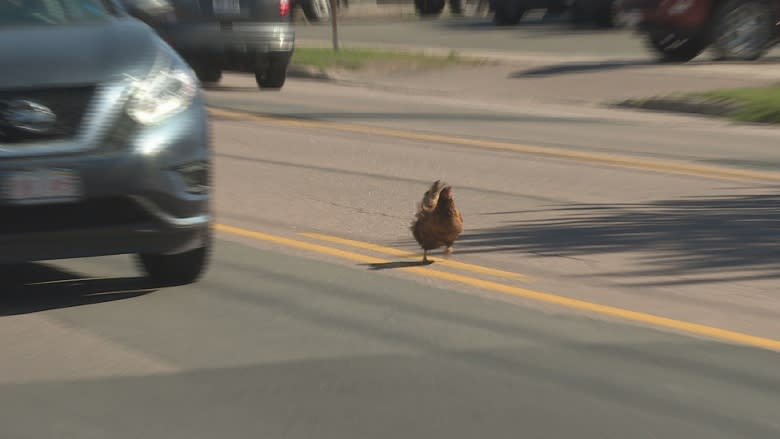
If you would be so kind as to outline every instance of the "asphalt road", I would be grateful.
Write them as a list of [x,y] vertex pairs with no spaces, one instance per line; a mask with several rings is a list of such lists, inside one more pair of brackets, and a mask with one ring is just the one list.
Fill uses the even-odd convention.
[[[217,245],[210,271],[200,283],[155,291],[139,279],[129,258],[115,257],[10,267],[3,272],[0,300],[0,438],[131,438],[138,437],[197,438],[530,437],[584,437],[778,438],[780,307],[776,292],[780,276],[777,130],[702,119],[628,112],[534,100],[508,102],[500,97],[476,100],[467,93],[433,96],[405,90],[291,80],[281,93],[258,93],[246,77],[228,76],[221,88],[207,92],[215,111]],[[408,230],[414,207],[429,183],[439,177],[451,182],[467,228],[452,257],[423,267]]]
[[501,102],[417,95],[314,82],[298,82],[283,93],[257,93],[241,86],[250,79],[238,77],[208,95],[212,105],[261,114],[253,120],[240,112],[223,112],[214,129],[224,146],[218,155],[220,185],[216,204],[223,223],[300,239],[308,231],[415,252],[417,248],[407,230],[417,200],[432,181],[441,177],[452,184],[468,228],[455,250],[459,260],[530,276],[537,288],[597,302],[773,338],[780,334],[780,303],[774,297],[780,268],[776,238],[778,234],[777,165],[780,161],[777,129],[740,126],[706,119],[516,101],[510,108]]
[[[28,284],[4,289],[0,337],[3,348],[3,372],[0,379],[2,438],[225,438],[494,437],[605,438],[609,437],[774,438],[780,430],[776,415],[780,394],[776,354],[579,317],[547,314],[355,269],[220,241],[210,275],[194,286],[146,292],[125,258],[76,261],[57,266],[29,266],[17,268],[3,280]],[[129,277],[118,280],[75,280],[85,274]],[[58,284],[31,284],[44,279]]]

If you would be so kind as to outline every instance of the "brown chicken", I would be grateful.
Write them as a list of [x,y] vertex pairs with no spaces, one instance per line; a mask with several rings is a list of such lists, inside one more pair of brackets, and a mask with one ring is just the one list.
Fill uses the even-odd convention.
[[451,253],[453,244],[463,230],[463,218],[456,206],[452,194],[452,187],[437,179],[425,193],[419,207],[411,227],[412,234],[424,251],[423,262],[428,262],[427,252],[445,245],[447,254]]

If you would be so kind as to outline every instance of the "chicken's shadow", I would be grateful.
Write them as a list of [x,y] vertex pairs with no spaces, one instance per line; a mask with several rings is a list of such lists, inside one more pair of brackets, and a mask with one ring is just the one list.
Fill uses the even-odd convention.
[[378,270],[393,269],[415,267],[431,265],[435,262],[431,260],[426,261],[418,260],[416,261],[397,261],[391,262],[381,263],[359,264],[362,266],[367,266],[371,270]]

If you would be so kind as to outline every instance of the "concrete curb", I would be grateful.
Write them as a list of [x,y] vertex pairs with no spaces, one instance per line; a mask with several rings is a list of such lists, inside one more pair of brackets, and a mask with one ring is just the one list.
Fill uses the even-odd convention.
[[[666,96],[664,97],[642,98],[633,98],[615,102],[609,102],[604,105],[608,108],[642,110],[723,118],[727,118],[743,108],[744,104],[734,100],[719,98],[692,96]],[[291,65],[288,71],[288,77],[302,79],[354,84],[352,85],[372,86],[371,81],[361,81],[359,76],[352,76],[325,70],[310,66]]]
[[[645,110],[658,112],[705,116],[710,117],[727,118],[744,108],[744,104],[736,100],[701,96],[661,96],[648,98],[632,98],[616,102],[607,102],[600,105],[608,108],[619,109]],[[374,84],[369,80],[365,80],[358,74],[352,75],[346,72],[323,70],[312,66],[291,65],[288,70],[288,76],[294,78],[335,82],[356,85],[371,86]],[[523,60],[527,62],[533,60],[541,64],[549,63],[552,58],[557,61],[556,57],[544,57],[538,58],[533,55],[507,57],[500,54],[483,52],[479,58],[489,61],[503,63]],[[449,50],[437,49],[421,50],[417,48],[416,52],[422,52],[433,55],[446,55]],[[467,57],[472,54],[458,53],[462,56]],[[582,62],[581,58],[576,61]],[[380,87],[384,89],[389,87]]]
[[[435,56],[447,56],[453,52],[462,57],[505,63],[521,63],[525,65],[545,65],[555,63],[633,62],[647,61],[652,58],[646,54],[629,55],[617,57],[609,55],[587,54],[552,54],[544,52],[531,52],[525,51],[521,53],[506,51],[492,51],[480,49],[458,48],[426,47],[398,44],[364,43],[352,41],[346,43],[342,41],[342,46],[350,48],[391,50],[425,54]],[[296,46],[311,48],[331,48],[333,43],[329,40],[300,38],[296,37]]]
[[[483,61],[488,63],[507,64],[519,63],[528,66],[541,66],[558,63],[566,63],[616,62],[614,58],[610,57],[586,56],[561,56],[531,53],[527,54],[513,54],[501,52],[489,52],[465,49],[433,48],[416,48],[393,45],[370,45],[350,44],[349,48],[363,48],[400,51],[414,53],[419,53],[430,56],[438,56],[445,57],[454,52],[463,58]],[[291,64],[288,69],[288,76],[295,78],[326,80],[334,80],[341,79],[344,75],[334,71],[324,70],[309,66]],[[324,48],[330,48],[332,43],[321,41],[307,41],[295,43],[301,47]],[[644,60],[644,57],[633,57],[621,58],[620,61]]]

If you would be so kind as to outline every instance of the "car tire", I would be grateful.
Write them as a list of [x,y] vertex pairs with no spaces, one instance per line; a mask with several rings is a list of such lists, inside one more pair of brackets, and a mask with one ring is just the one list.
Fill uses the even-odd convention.
[[332,12],[331,9],[330,0],[302,0],[301,7],[307,20],[311,22],[321,22],[330,20]]
[[701,35],[696,35],[688,37],[681,37],[677,35],[672,31],[666,32],[650,32],[647,36],[647,42],[651,49],[660,55],[660,61],[664,62],[677,63],[687,62],[695,58],[703,52],[709,45],[709,41]]
[[149,279],[157,285],[168,286],[179,286],[194,283],[204,274],[208,266],[212,244],[210,232],[203,246],[186,252],[174,254],[137,254],[137,261]]
[[603,0],[598,2],[594,12],[594,20],[596,25],[601,28],[614,28],[618,11],[618,4],[617,0]]
[[462,16],[464,13],[463,0],[449,0],[450,13],[453,15],[458,16]]
[[[774,10],[768,2],[761,0],[729,0],[720,4],[714,12],[712,26],[712,48],[717,59],[728,60],[753,61],[763,56],[769,48],[774,36]],[[737,34],[744,28],[744,35]]]
[[616,19],[618,8],[617,0],[577,0],[574,4],[571,18],[573,23],[577,25],[594,25],[598,28],[611,28],[615,27]]
[[255,76],[258,87],[262,90],[278,90],[282,88],[286,81],[287,71],[287,63],[279,61],[273,61],[263,70],[255,73]]
[[196,75],[201,82],[205,84],[216,84],[221,80],[222,76],[222,71],[220,68],[212,67],[204,67],[195,69]]
[[526,11],[521,8],[517,0],[502,0],[504,1],[495,5],[494,22],[496,26],[516,26],[521,20]]
[[437,16],[442,13],[446,3],[446,0],[415,0],[414,2],[416,11],[420,16],[427,17]]

